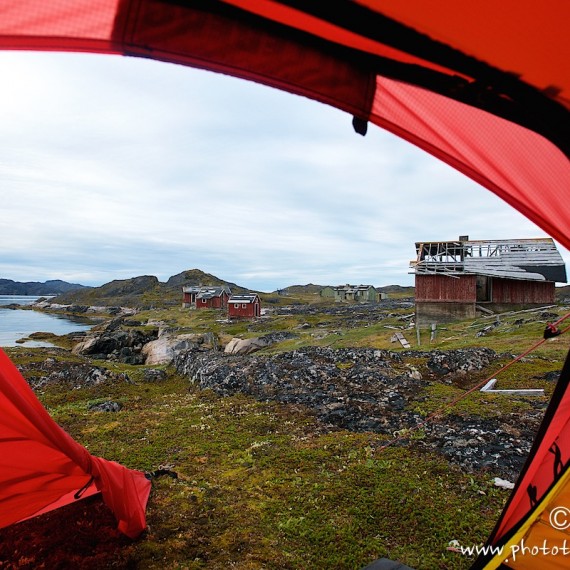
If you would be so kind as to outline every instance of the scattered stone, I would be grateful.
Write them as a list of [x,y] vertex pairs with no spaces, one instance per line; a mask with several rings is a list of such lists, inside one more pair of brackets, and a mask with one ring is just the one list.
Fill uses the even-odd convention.
[[[427,352],[411,351],[394,352],[370,349],[332,349],[328,347],[305,347],[298,350],[272,355],[238,355],[223,353],[204,352],[196,348],[180,352],[173,361],[177,371],[202,388],[212,390],[223,396],[241,392],[259,399],[304,406],[331,429],[340,428],[356,431],[370,431],[393,436],[422,424],[421,437],[417,433],[415,437],[425,447],[437,450],[468,472],[487,468],[506,478],[515,479],[525,461],[544,412],[545,403],[536,403],[521,416],[512,414],[500,419],[448,415],[436,421],[424,423],[424,416],[413,410],[421,407],[421,390],[431,382],[439,382],[455,374],[464,375],[484,368],[498,358],[494,351],[485,348]],[[426,360],[431,375],[425,376],[404,361],[412,357],[415,363],[421,356]]]
[[501,325],[501,324],[500,320],[496,320],[495,322],[489,325],[488,325],[481,330],[476,333],[476,337],[480,337],[485,336],[490,332]]
[[554,371],[548,372],[541,378],[547,381],[556,382],[559,380],[562,371],[560,370],[556,370],[558,371]]
[[507,489],[514,489],[515,484],[511,482],[495,476],[494,480],[494,484],[495,486]]
[[143,376],[143,381],[147,382],[156,383],[164,382],[167,378],[167,374],[165,370],[157,369],[145,369]]
[[41,391],[49,384],[58,384],[66,386],[70,389],[80,389],[107,384],[115,384],[121,382],[131,382],[127,374],[123,373],[116,373],[101,367],[92,365],[88,363],[72,363],[65,361],[60,361],[56,358],[49,357],[42,362],[38,368],[38,364],[19,366],[18,368],[29,384],[35,390]]
[[428,356],[427,367],[434,373],[439,376],[444,376],[452,374],[464,375],[469,372],[480,370],[485,368],[498,358],[497,354],[493,350],[486,348],[471,348],[469,349],[461,349],[449,351],[432,351],[424,354]]
[[91,411],[112,412],[119,412],[122,408],[122,404],[112,401],[108,401],[104,402],[90,405],[88,409]]

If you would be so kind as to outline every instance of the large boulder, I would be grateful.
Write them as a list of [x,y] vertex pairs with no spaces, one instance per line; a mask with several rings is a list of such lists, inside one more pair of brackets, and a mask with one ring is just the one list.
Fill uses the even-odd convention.
[[79,343],[72,349],[75,354],[89,355],[94,358],[105,360],[112,360],[130,364],[144,364],[144,359],[142,352],[143,347],[148,343],[156,339],[158,335],[158,330],[154,329],[146,330],[133,329],[129,330],[124,330],[111,326],[101,332],[95,332],[83,341]]
[[223,351],[228,354],[249,354],[281,341],[298,337],[298,335],[290,332],[279,332],[267,334],[261,337],[257,337],[244,339],[236,338],[232,338]]
[[147,343],[143,346],[141,353],[144,358],[145,364],[149,365],[170,364],[179,352],[191,349],[199,346],[216,350],[218,343],[216,335],[187,334],[179,335],[168,333],[164,334],[160,334],[158,338]]
[[268,346],[270,343],[261,337],[256,337],[254,338],[243,339],[237,338],[232,338],[223,351],[228,354],[250,354]]

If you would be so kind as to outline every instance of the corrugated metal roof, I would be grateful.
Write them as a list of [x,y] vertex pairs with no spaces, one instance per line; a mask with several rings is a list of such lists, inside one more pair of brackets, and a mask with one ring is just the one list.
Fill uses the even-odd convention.
[[348,284],[346,285],[342,285],[333,287],[333,290],[338,291],[365,291],[371,289],[376,289],[371,285],[352,285]]
[[242,294],[238,295],[233,295],[229,298],[228,303],[254,303],[258,297],[258,295],[256,294]]
[[567,282],[565,263],[551,238],[530,239],[496,240],[474,240],[439,242],[416,242],[417,259],[409,264],[414,274],[442,274],[455,275],[470,274],[537,281]]
[[197,291],[196,299],[210,299],[216,297],[220,297],[224,292],[229,295],[231,292],[229,288],[221,286],[223,287],[200,287],[198,293]]

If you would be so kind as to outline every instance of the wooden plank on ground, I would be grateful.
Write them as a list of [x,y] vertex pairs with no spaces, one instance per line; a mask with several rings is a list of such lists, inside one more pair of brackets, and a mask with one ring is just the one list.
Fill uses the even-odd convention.
[[400,342],[401,345],[405,348],[411,348],[411,346],[407,340],[403,335],[401,332],[396,332],[391,338],[391,342]]

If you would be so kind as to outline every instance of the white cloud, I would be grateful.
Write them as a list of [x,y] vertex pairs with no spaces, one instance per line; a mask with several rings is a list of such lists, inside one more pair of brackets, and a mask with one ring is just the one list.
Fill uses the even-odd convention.
[[350,116],[323,105],[239,80],[168,64],[127,58],[71,54],[0,53],[4,88],[0,94],[1,131],[0,182],[3,200],[0,236],[3,246],[0,277],[25,281],[57,278],[97,285],[111,280],[145,274],[157,275],[161,280],[194,266],[253,289],[270,290],[297,283],[333,284],[351,282],[412,284],[407,268],[417,240],[453,239],[462,233],[476,239],[541,236],[543,232],[486,190],[409,144],[372,126],[364,139],[352,131]]

